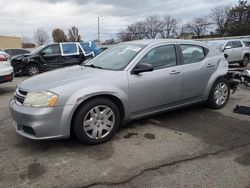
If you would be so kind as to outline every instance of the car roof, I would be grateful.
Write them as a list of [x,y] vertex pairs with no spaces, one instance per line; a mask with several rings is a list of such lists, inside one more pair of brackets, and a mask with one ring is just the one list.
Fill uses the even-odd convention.
[[146,39],[142,40],[137,40],[125,42],[122,44],[135,44],[148,46],[160,44],[167,43],[173,43],[180,44],[178,43],[191,44],[203,46],[208,48],[210,47],[206,44],[199,41],[190,40],[178,39]]

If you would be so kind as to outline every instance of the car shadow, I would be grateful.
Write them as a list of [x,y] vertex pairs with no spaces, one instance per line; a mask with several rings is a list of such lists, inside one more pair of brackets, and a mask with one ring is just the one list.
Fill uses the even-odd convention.
[[6,86],[6,88],[4,85],[0,85],[0,96],[3,95],[9,94],[10,93],[14,93],[15,91],[15,87]]
[[[250,142],[250,131],[249,122],[240,120],[223,115],[214,110],[206,109],[202,104],[194,106],[172,111],[130,122],[123,126],[113,138],[107,142],[99,145],[85,145],[80,142],[74,137],[67,139],[59,140],[35,141],[18,136],[18,141],[15,146],[16,148],[21,149],[28,155],[36,153],[39,154],[53,155],[57,153],[65,152],[69,152],[77,154],[84,154],[91,158],[98,160],[105,160],[111,157],[114,152],[113,143],[118,142],[124,139],[129,139],[136,135],[141,134],[135,129],[148,125],[164,128],[167,131],[172,131],[180,136],[187,134],[191,135],[212,147],[216,146],[223,147],[230,147],[248,142]],[[143,137],[153,139],[158,136],[149,133]],[[123,134],[125,131],[127,135]]]

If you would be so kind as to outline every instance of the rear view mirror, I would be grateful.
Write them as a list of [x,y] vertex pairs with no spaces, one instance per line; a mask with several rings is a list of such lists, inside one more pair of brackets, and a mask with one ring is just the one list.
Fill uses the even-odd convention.
[[132,71],[132,74],[137,74],[135,75],[139,74],[143,72],[148,72],[153,71],[153,66],[151,64],[145,63],[139,63],[141,64],[137,64]]

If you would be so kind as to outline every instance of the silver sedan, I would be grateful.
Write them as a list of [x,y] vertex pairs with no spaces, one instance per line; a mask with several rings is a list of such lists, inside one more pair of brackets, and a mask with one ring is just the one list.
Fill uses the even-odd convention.
[[112,48],[107,50],[82,66],[75,66],[45,73],[31,78],[24,81],[18,86],[14,97],[10,102],[10,109],[14,122],[13,124],[15,129],[19,134],[32,139],[53,139],[69,137],[74,134],[81,141],[88,144],[98,144],[106,141],[112,137],[121,125],[125,122],[157,113],[174,109],[202,102],[206,103],[209,107],[217,109],[221,108],[227,103],[230,94],[230,90],[226,75],[228,71],[228,64],[223,55],[218,51],[209,47],[205,44],[192,41],[180,40],[144,40],[140,41],[133,41],[119,44]]

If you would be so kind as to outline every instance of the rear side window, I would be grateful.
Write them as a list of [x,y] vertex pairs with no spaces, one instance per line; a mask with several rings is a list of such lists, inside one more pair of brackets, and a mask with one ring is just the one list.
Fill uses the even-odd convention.
[[232,48],[238,48],[242,47],[242,43],[239,41],[232,41]]
[[200,46],[193,45],[189,45],[188,43],[188,45],[184,44],[185,45],[180,45],[183,56],[183,58],[184,64],[188,64],[195,63],[202,61],[205,57],[205,55],[204,48]]
[[76,43],[61,43],[62,56],[63,55],[65,56],[70,55],[78,55],[79,53],[79,49]]

